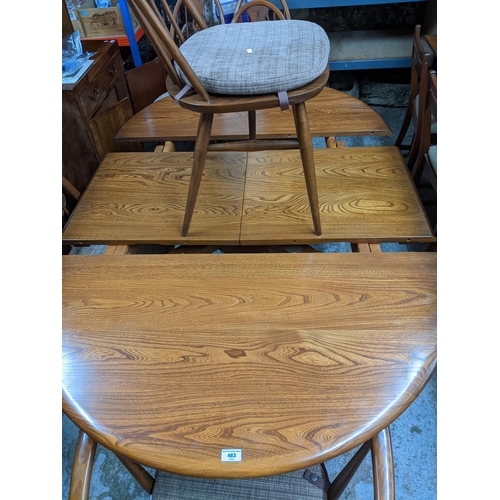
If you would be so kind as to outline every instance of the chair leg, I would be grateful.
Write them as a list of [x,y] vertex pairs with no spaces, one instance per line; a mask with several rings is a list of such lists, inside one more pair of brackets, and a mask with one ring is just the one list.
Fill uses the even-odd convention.
[[249,139],[252,140],[256,140],[256,111],[254,110],[250,110],[252,111],[248,111],[248,115],[249,133]]
[[396,140],[395,145],[396,147],[400,148],[408,130],[411,120],[411,107],[412,103],[410,98],[410,101],[407,107],[403,121],[403,123],[398,136]]
[[362,445],[348,463],[337,476],[330,486],[327,492],[327,500],[338,500],[356,472],[370,449],[370,441],[367,441]]
[[139,484],[147,493],[152,494],[154,483],[154,478],[140,465],[120,455],[116,454],[116,456],[122,463],[127,469],[134,478]]
[[394,463],[392,449],[392,444],[389,427],[387,427],[371,440],[371,451],[373,472],[374,496],[374,500],[394,500],[395,496]]
[[406,164],[409,171],[411,172],[414,167],[416,162],[418,161],[421,138],[419,133],[415,133],[410,147],[410,151],[408,156],[406,160]]
[[76,447],[73,464],[70,487],[69,500],[87,500],[89,494],[91,478],[97,444],[98,443],[80,429]]
[[293,104],[293,110],[298,140],[305,178],[308,195],[313,221],[315,234],[319,236],[322,234],[316,178],[315,165],[313,152],[312,137],[310,132],[305,103]]
[[186,237],[188,233],[194,209],[202,176],[207,154],[207,148],[210,140],[211,130],[213,119],[213,114],[203,113],[200,116],[195,144],[193,160],[193,164],[188,194],[185,212],[183,225],[181,233],[182,237]]
[[414,182],[416,186],[417,185],[419,184],[423,171],[423,167],[424,159],[421,155],[418,156],[410,172]]

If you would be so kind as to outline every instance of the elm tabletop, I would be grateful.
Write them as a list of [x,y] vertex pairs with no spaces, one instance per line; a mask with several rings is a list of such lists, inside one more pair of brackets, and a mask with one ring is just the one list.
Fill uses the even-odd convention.
[[[436,368],[436,253],[338,254],[256,254],[81,256],[63,256],[62,327],[63,410],[81,430],[118,455],[150,467],[178,474],[209,478],[247,478],[281,474],[327,461],[371,439],[397,418],[414,401]],[[226,449],[239,450],[240,461],[221,461]]]

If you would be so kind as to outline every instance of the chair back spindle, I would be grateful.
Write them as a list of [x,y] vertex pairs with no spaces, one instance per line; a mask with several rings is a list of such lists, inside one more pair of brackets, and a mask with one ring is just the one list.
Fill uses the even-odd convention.
[[[174,83],[179,87],[183,87],[183,83],[177,73],[170,59],[170,56],[176,62],[189,82],[190,85],[204,101],[208,101],[210,98],[206,90],[175,43],[170,33],[166,28],[164,22],[156,14],[149,4],[138,0],[129,0],[129,4],[143,27],[155,50],[165,66],[168,74]],[[171,21],[175,22],[173,16]]]

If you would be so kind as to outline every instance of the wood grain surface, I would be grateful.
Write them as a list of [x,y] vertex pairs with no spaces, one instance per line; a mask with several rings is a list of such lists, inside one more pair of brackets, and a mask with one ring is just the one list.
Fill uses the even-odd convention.
[[249,153],[245,190],[242,228],[240,242],[244,245],[263,244],[301,244],[327,241],[366,243],[435,241],[434,237],[425,212],[400,152],[396,147],[355,147],[334,149],[314,149],[317,182],[322,228],[322,237],[314,237],[299,151]]
[[424,209],[399,151],[394,147],[363,147],[314,149],[322,229],[321,237],[315,236],[299,151],[231,152],[209,152],[189,233],[185,239],[180,236],[192,166],[192,153],[113,153],[106,156],[63,231],[63,243],[75,245],[190,244],[199,245],[312,244],[326,242],[377,243],[384,242],[430,242],[435,240]]
[[[144,465],[180,474],[218,478],[258,477],[292,471],[328,460],[365,442],[386,427],[410,405],[431,377],[436,365],[436,253],[337,254],[298,254],[63,256],[62,323],[62,361],[63,411],[87,434],[116,453]],[[221,449],[242,449],[242,462],[220,461]]]
[[[312,137],[390,135],[391,131],[387,124],[375,110],[360,100],[339,91],[325,87],[319,95],[307,101],[306,106]],[[199,114],[181,108],[170,96],[148,106],[138,113],[124,125],[114,139],[120,141],[195,141]],[[292,111],[282,111],[276,109],[256,110],[257,139],[284,138],[296,137]],[[212,140],[239,140],[248,138],[248,112],[215,114],[211,135]]]
[[103,161],[63,231],[63,241],[70,241],[74,244],[106,244],[110,245],[129,244],[204,244],[225,243],[230,245],[239,243],[242,203],[247,153],[209,153],[203,176],[189,238],[181,238],[181,232],[192,165],[193,153],[143,153],[109,154]]

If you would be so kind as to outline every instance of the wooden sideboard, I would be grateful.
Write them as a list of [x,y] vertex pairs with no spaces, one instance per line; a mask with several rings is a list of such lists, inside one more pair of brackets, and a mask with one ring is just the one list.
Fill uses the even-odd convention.
[[105,155],[111,151],[138,151],[142,146],[131,144],[114,142],[114,137],[119,130],[133,115],[133,111],[125,78],[121,55],[117,42],[82,42],[83,50],[97,53],[93,56],[94,62],[76,84],[62,84],[62,173],[81,193],[85,190],[99,164]]

